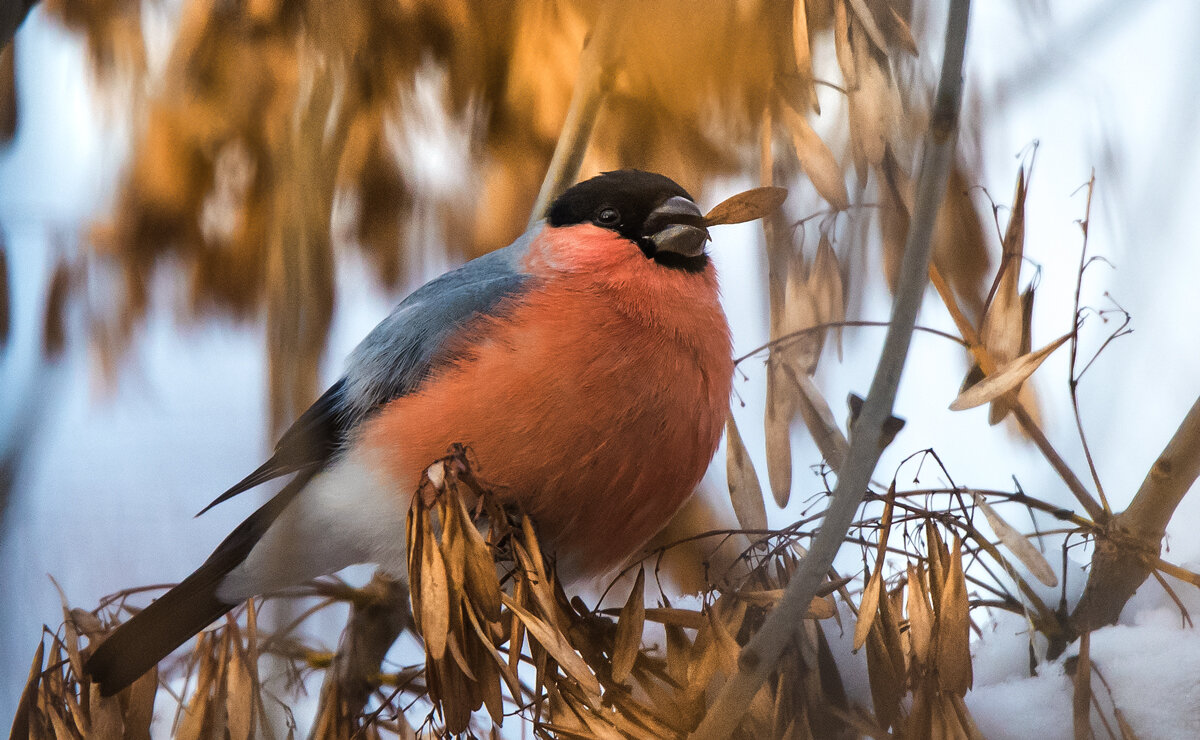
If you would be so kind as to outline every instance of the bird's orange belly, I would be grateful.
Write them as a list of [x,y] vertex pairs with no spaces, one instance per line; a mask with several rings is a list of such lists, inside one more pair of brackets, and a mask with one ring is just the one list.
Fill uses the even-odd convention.
[[[702,366],[698,353],[666,336],[604,310],[546,312],[546,307],[525,305],[496,325],[480,327],[487,339],[474,343],[470,354],[437,375],[416,392],[391,402],[363,429],[363,439],[397,486],[398,495],[412,495],[422,470],[456,442],[468,446],[477,462],[476,474],[532,517],[547,549],[555,553],[566,573],[597,574],[618,564],[662,528],[699,482],[718,444],[730,388],[726,370]],[[525,311],[541,318],[536,322],[522,320]],[[577,341],[582,331],[590,341]]]

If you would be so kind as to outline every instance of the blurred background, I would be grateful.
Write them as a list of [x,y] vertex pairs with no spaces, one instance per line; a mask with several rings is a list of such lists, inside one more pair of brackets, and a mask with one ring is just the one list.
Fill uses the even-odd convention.
[[[407,292],[453,265],[508,243],[525,228],[570,110],[592,110],[579,178],[622,166],[660,171],[685,185],[706,207],[762,181],[763,155],[796,146],[802,168],[774,159],[773,180],[788,187],[786,256],[767,248],[760,223],[716,229],[713,248],[739,357],[772,336],[772,266],[793,273],[827,236],[837,255],[849,319],[887,320],[894,241],[888,231],[903,206],[940,61],[945,10],[940,2],[871,2],[882,47],[840,47],[836,3],[808,2],[804,25],[796,27],[792,2],[617,4],[576,1],[319,3],[284,0],[45,0],[35,5],[0,59],[0,274],[0,609],[0,718],[12,717],[43,622],[53,630],[63,618],[56,582],[72,605],[89,607],[116,589],[182,579],[254,506],[253,501],[228,504],[194,520],[193,513],[263,460],[277,432],[340,374],[342,358]],[[1082,305],[1130,312],[1134,331],[1108,347],[1080,385],[1080,403],[1098,469],[1114,508],[1122,508],[1200,390],[1199,273],[1191,204],[1199,202],[1200,6],[1186,0],[975,2],[970,29],[954,223],[940,225],[939,258],[975,319],[995,270],[1018,167],[1031,164],[1022,286],[1038,288],[1031,329],[1035,348],[1070,330],[1088,179],[1096,173],[1089,251],[1106,259],[1085,272]],[[933,447],[956,483],[1026,492],[1072,507],[1064,486],[1009,423],[989,427],[986,410],[948,412],[967,368],[959,345],[918,334],[896,407],[908,423],[876,471],[886,479],[915,451]],[[847,392],[866,394],[884,331],[847,328],[840,354],[828,342],[814,376],[840,423]],[[1066,393],[1067,359],[1060,351],[1033,382],[1045,429],[1075,470],[1086,471]],[[765,485],[766,366],[756,357],[740,364],[734,414]],[[774,527],[795,521],[825,487],[814,470],[822,455],[798,423],[793,425],[791,502],[767,512]],[[1170,560],[1197,565],[1200,503],[1185,499],[1170,527]],[[731,523],[721,452],[706,485],[713,518]],[[804,153],[817,136],[838,165],[840,191]],[[1081,350],[1089,358],[1112,330],[1094,313]],[[949,314],[931,299],[919,323],[953,332]],[[845,52],[857,59],[858,93],[848,93]],[[810,68],[796,50],[801,27],[807,32]],[[946,483],[940,471],[923,470],[923,482]]]

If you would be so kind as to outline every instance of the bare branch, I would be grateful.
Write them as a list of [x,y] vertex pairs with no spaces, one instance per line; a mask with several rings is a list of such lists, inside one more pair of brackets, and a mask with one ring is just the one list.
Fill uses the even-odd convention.
[[1085,591],[1071,618],[1073,627],[1080,633],[1115,622],[1127,601],[1155,568],[1166,527],[1179,503],[1200,475],[1200,399],[1196,400],[1169,442],[1151,468],[1128,508],[1114,517],[1104,537],[1099,539]]
[[922,160],[913,219],[908,233],[891,323],[880,361],[864,408],[853,429],[851,446],[829,510],[807,556],[800,563],[779,605],[739,656],[737,673],[730,678],[694,734],[696,738],[728,738],[735,731],[747,707],[785,649],[797,636],[797,627],[836,555],[856,513],[880,455],[883,426],[889,420],[927,278],[934,223],[945,188],[956,142],[958,117],[962,93],[962,70],[970,0],[954,0],[950,5],[943,66]]

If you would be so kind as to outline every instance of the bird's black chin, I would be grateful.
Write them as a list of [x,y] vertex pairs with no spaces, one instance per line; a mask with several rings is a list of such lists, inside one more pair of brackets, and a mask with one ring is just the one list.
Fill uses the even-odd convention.
[[709,261],[707,254],[703,253],[693,256],[688,256],[680,253],[663,250],[655,250],[654,245],[643,240],[641,248],[645,255],[660,265],[674,269],[680,269],[687,272],[696,273],[703,272],[708,265]]

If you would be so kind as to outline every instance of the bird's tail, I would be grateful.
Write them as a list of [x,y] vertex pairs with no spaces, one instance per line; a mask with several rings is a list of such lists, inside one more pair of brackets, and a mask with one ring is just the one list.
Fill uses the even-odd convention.
[[174,650],[237,604],[221,600],[216,592],[227,575],[243,561],[271,524],[317,471],[303,471],[269,501],[234,530],[195,572],[119,627],[101,643],[85,664],[84,671],[100,684],[102,696],[111,696],[129,685]]
[[216,588],[226,571],[208,563],[122,625],[102,643],[85,664],[84,669],[100,686],[102,695],[111,696],[126,687],[155,665],[163,658],[209,624],[229,611],[235,605],[226,603],[216,597]]

